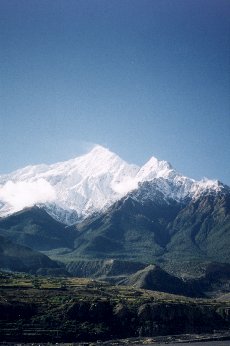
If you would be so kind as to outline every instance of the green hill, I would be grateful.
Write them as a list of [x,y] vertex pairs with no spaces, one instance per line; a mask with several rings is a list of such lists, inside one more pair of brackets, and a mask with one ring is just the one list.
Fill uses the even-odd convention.
[[28,246],[34,249],[43,251],[52,249],[65,247],[72,249],[76,231],[71,229],[67,229],[65,225],[53,219],[47,212],[40,208],[36,207],[31,208],[27,208],[8,217],[0,219],[0,234],[17,243],[23,245]]
[[140,270],[124,279],[124,280],[119,283],[137,288],[140,288],[150,290],[170,293],[189,296],[204,296],[190,284],[182,281],[182,280],[176,277],[171,275],[163,270],[159,267],[154,265],[150,265],[141,270]]
[[11,241],[1,236],[0,237],[0,268],[6,270],[26,272],[35,273],[41,271],[44,273],[50,273],[58,275],[62,274],[63,276],[67,272],[61,268],[58,264],[50,259],[46,256],[42,254],[27,247],[17,244],[12,243]]

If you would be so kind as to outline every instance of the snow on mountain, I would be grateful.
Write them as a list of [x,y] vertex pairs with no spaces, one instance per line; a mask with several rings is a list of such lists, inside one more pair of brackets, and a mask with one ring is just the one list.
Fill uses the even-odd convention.
[[[59,211],[63,214],[63,209],[68,211],[77,213],[79,217],[85,216],[96,211],[107,207],[126,193],[133,187],[129,186],[128,181],[136,176],[139,169],[138,166],[128,164],[116,155],[107,149],[100,146],[96,146],[89,153],[71,160],[51,165],[45,165],[29,166],[9,174],[0,176],[0,199],[3,204],[0,210],[0,216],[10,214],[27,206],[31,206],[36,203],[41,204],[47,204],[48,211],[53,215]],[[44,191],[43,198],[41,197],[40,191]],[[52,204],[56,205],[53,207],[54,213],[51,212],[52,208]]]
[[169,176],[173,171],[173,169],[171,165],[166,161],[161,161],[155,158],[156,157],[151,157],[151,159],[142,167],[140,169],[137,174],[136,179],[140,181],[151,180],[155,178],[163,177],[164,178],[168,178]]
[[13,213],[24,208],[35,204],[41,205],[54,217],[59,220],[69,224],[75,222],[79,218],[83,218],[95,212],[101,211],[108,207],[117,200],[138,187],[138,184],[147,181],[154,181],[154,186],[166,196],[178,200],[188,197],[194,197],[207,190],[218,191],[221,187],[218,181],[206,180],[199,182],[183,176],[176,172],[168,162],[157,160],[154,156],[142,167],[127,163],[118,156],[102,146],[96,145],[89,153],[67,161],[49,165],[43,165],[28,166],[24,168],[8,174],[0,176],[0,217]]

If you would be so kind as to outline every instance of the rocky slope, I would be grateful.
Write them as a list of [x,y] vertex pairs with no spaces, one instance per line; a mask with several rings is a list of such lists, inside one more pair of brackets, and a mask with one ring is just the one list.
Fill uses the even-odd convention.
[[154,181],[142,183],[138,189],[132,192],[109,208],[106,212],[98,216],[88,218],[76,226],[78,232],[74,247],[75,256],[81,256],[99,258],[115,258],[152,263],[156,261],[184,261],[191,260],[229,262],[230,256],[229,250],[230,246],[230,194],[228,189],[210,194],[202,193],[199,198],[182,203],[170,198],[165,198],[162,192],[156,189]]
[[219,193],[205,193],[195,200],[190,201],[178,214],[174,221],[168,226],[168,228],[170,235],[170,242],[167,246],[167,253],[173,253],[173,258],[175,259],[183,253],[188,257],[201,257],[205,260],[210,259],[222,262],[229,262],[230,258],[230,192],[228,187]]
[[95,278],[112,282],[116,282],[121,281],[121,279],[133,274],[137,271],[146,267],[146,264],[138,262],[133,262],[118,260],[111,259],[105,260],[74,260],[74,259],[66,264],[66,268],[72,275],[76,277],[89,278]]
[[140,288],[150,290],[164,292],[181,295],[195,297],[200,296],[202,297],[203,295],[200,290],[189,282],[185,282],[178,278],[169,274],[156,265],[150,265],[140,270],[124,279],[120,281],[120,284],[125,285],[131,286],[136,288]]

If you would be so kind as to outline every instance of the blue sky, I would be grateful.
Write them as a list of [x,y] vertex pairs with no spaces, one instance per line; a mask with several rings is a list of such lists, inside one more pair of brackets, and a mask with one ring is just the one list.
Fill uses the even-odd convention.
[[143,164],[153,155],[160,159],[170,161],[175,168],[184,174],[197,179],[204,177],[217,178],[230,185],[230,97],[230,18],[230,2],[225,0],[64,0],[0,0],[0,95],[1,99],[0,118],[0,174],[29,164],[42,163],[51,163],[72,158],[86,151],[95,143],[106,146],[129,162]]

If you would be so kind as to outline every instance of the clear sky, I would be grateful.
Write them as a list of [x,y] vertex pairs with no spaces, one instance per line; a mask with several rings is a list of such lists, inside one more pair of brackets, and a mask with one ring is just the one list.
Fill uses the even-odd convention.
[[34,163],[51,163],[72,158],[88,150],[94,143],[104,145],[129,162],[143,164],[152,156],[169,161],[181,173],[197,179],[204,177],[217,178],[230,185],[230,0],[27,0],[0,0],[0,174]]

